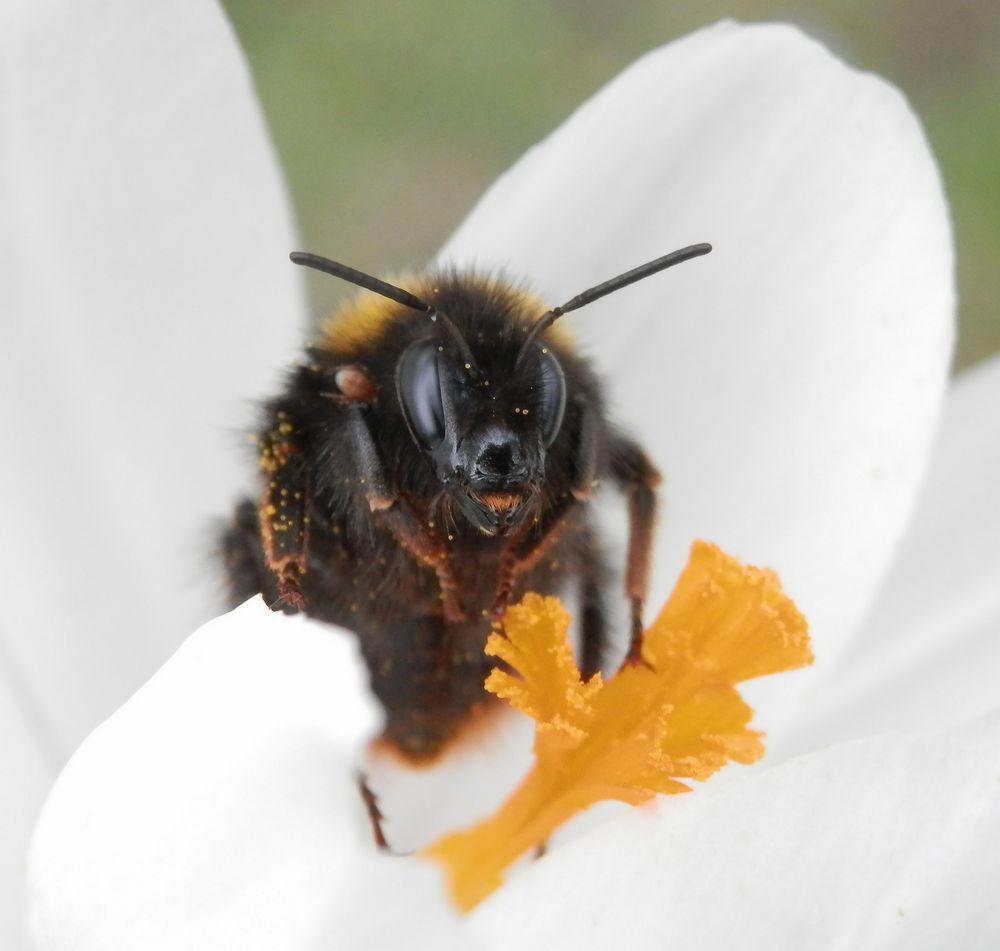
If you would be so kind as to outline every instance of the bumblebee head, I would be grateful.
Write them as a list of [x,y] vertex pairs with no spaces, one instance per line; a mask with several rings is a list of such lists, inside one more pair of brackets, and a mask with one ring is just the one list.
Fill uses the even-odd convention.
[[553,349],[545,345],[542,335],[559,317],[670,266],[711,251],[710,244],[698,244],[676,251],[604,282],[537,316],[498,311],[499,338],[484,339],[481,331],[470,341],[459,325],[471,329],[461,299],[443,297],[429,303],[406,290],[329,259],[302,252],[291,253],[291,261],[337,276],[426,315],[433,324],[403,349],[396,366],[395,385],[399,404],[411,437],[467,520],[484,535],[509,535],[524,523],[545,483],[547,452],[561,432],[567,403],[566,375]]
[[561,432],[566,404],[566,379],[556,355],[547,347],[515,368],[516,354],[500,343],[474,363],[453,348],[431,338],[414,342],[400,355],[396,376],[397,396],[412,439],[431,462],[440,481],[470,523],[485,534],[508,535],[522,523],[546,480],[546,452]]

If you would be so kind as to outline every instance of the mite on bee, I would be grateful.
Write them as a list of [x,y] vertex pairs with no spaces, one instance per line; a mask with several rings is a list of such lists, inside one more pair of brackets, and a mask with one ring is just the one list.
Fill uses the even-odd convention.
[[392,284],[313,254],[293,253],[291,259],[367,289],[329,318],[278,396],[267,403],[257,440],[262,481],[259,499],[241,502],[221,544],[234,605],[260,592],[273,606],[298,611],[356,631],[375,694],[387,712],[382,740],[410,762],[430,762],[491,699],[482,686],[492,663],[483,654],[485,638],[508,604],[529,591],[556,593],[573,581],[580,593],[581,670],[587,677],[599,668],[608,639],[605,611],[606,564],[586,502],[599,482],[611,482],[626,498],[629,529],[625,584],[632,620],[631,658],[636,659],[646,593],[658,473],[641,447],[609,423],[596,374],[555,322],[560,316],[671,266],[712,250],[700,243],[674,252],[604,282],[549,310],[517,285],[490,277],[445,271]]

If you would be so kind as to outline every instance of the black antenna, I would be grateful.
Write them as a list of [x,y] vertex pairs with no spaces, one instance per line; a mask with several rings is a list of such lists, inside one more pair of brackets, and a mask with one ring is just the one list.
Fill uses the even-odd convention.
[[293,263],[320,271],[342,279],[425,314],[434,322],[438,322],[449,334],[457,346],[468,370],[475,370],[475,364],[470,348],[456,325],[445,315],[429,304],[407,291],[373,276],[340,263],[312,253],[295,251],[288,256]]
[[708,253],[713,249],[709,243],[700,243],[677,250],[626,272],[586,290],[575,296],[561,306],[553,308],[541,316],[532,327],[519,354],[516,365],[520,365],[528,352],[531,345],[560,317],[625,287],[675,265]]

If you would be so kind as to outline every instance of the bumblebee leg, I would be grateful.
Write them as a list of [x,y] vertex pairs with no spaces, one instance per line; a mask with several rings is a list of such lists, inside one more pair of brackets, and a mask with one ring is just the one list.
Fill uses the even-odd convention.
[[417,562],[435,570],[441,590],[445,619],[451,623],[464,620],[466,616],[460,605],[458,585],[451,567],[449,551],[441,539],[407,500],[401,499],[390,485],[373,439],[363,407],[355,406],[352,415],[353,442],[357,465],[366,486],[366,495],[370,509],[374,512],[381,512],[383,520],[398,542]]
[[[511,596],[517,575],[531,569],[554,543],[563,535],[568,525],[574,502],[587,501],[597,483],[601,423],[597,415],[587,405],[581,405],[581,427],[574,453],[575,472],[569,494],[554,505],[544,517],[544,523],[529,535],[520,535],[510,543],[501,560],[497,591],[493,611],[494,619],[498,621],[502,617]],[[598,664],[604,638],[603,607],[598,611],[597,571],[591,584],[585,584],[584,609],[586,614],[588,600],[592,608],[591,614],[593,631],[589,638],[584,634],[584,663]],[[585,562],[582,569],[585,579],[589,568],[597,569],[601,564],[599,551],[595,556],[596,560],[588,563],[585,551],[582,556]],[[596,551],[596,540],[589,529],[586,533],[587,546]],[[587,625],[585,617],[584,628],[586,633]]]
[[359,770],[356,775],[356,780],[359,793],[366,810],[375,844],[379,851],[388,853],[392,851],[389,846],[382,827],[384,816],[379,807],[377,798],[368,784],[366,775]]
[[[585,523],[580,534],[580,542],[577,554],[579,569],[581,616],[581,645],[580,668],[582,676],[587,679],[600,670],[607,638],[606,614],[603,594],[607,573],[603,552],[591,527]],[[500,576],[493,612],[495,621],[501,620],[509,602],[517,576],[531,569],[565,532],[574,514],[570,505],[565,505],[540,533],[525,544],[512,543],[501,561]]]
[[580,634],[581,638],[580,661],[580,670],[584,680],[588,679],[601,669],[607,640],[607,626],[604,597],[607,575],[607,569],[603,551],[592,528],[588,524],[582,533],[579,552],[580,610]]
[[540,523],[529,524],[525,530],[510,541],[501,555],[496,595],[493,608],[494,622],[502,619],[512,595],[517,576],[532,569],[546,553],[566,532],[574,516],[575,499],[569,494],[545,513]]
[[400,499],[390,508],[385,510],[382,517],[399,544],[420,564],[433,568],[437,575],[441,593],[444,618],[448,623],[456,623],[466,620],[467,616],[461,604],[459,586],[452,569],[450,551],[440,537],[428,523],[426,518],[421,518],[410,502],[405,497]]
[[228,605],[234,608],[257,594],[263,594],[269,604],[278,598],[276,581],[266,562],[261,542],[257,506],[251,499],[245,499],[237,506],[231,523],[226,527],[220,539],[220,552],[225,569],[228,589]]
[[[533,567],[566,531],[575,502],[587,501],[596,485],[599,453],[600,422],[596,414],[584,404],[581,408],[581,427],[574,455],[575,473],[569,493],[555,504],[545,515],[541,526],[534,526],[530,535],[524,533],[512,540],[501,559],[497,591],[493,612],[494,620],[501,619],[511,596],[517,576]],[[604,637],[603,610],[594,630],[590,647],[586,634],[584,641],[584,662],[598,664]],[[590,585],[585,585],[591,605],[595,606],[599,593]],[[594,547],[596,540],[588,529],[587,534],[587,547]],[[588,566],[585,562],[583,570],[586,576]],[[596,622],[597,614],[592,611],[591,616]],[[584,608],[586,612],[587,599],[585,595]],[[590,564],[596,568],[598,561]]]
[[303,468],[296,465],[286,465],[272,475],[263,492],[258,507],[262,544],[267,564],[277,581],[278,599],[281,605],[300,610],[306,606],[301,590],[301,579],[307,569],[309,544],[308,478]]
[[307,468],[301,460],[294,426],[286,412],[277,410],[270,430],[260,434],[260,467],[268,478],[257,505],[264,560],[277,581],[278,603],[271,606],[301,610],[306,606],[301,589],[301,580],[307,569],[309,545],[309,519],[310,483]]
[[642,617],[644,604],[648,591],[648,580],[656,506],[655,488],[661,482],[661,476],[641,448],[629,439],[618,435],[610,446],[610,473],[625,495],[628,510],[629,532],[625,585],[631,608],[631,641],[624,663],[636,663],[641,659]]

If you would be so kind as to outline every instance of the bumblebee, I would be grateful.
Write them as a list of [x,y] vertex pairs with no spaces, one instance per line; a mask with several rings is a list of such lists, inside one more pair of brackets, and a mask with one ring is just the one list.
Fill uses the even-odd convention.
[[221,542],[233,606],[260,592],[274,609],[297,611],[356,632],[375,695],[387,713],[382,742],[412,764],[430,763],[492,699],[482,688],[491,663],[482,653],[486,637],[507,606],[528,591],[557,594],[570,582],[579,588],[582,673],[587,677],[600,668],[608,641],[605,602],[607,567],[587,503],[602,480],[617,486],[627,501],[629,529],[625,585],[633,625],[628,659],[637,660],[660,475],[640,446],[608,421],[601,385],[589,363],[575,349],[556,319],[636,281],[712,250],[700,243],[666,255],[586,290],[559,307],[547,308],[528,292],[505,280],[447,270],[393,284],[316,255],[295,252],[290,260],[344,279],[367,290],[328,319],[277,397],[267,403],[257,440],[262,481],[259,499],[241,502]]

